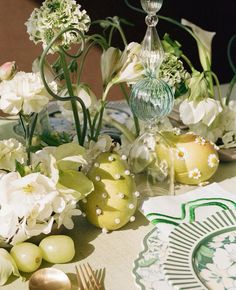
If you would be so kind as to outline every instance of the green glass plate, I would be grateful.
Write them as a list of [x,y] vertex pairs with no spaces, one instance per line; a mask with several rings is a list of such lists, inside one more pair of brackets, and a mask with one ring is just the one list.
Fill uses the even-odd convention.
[[216,290],[236,290],[236,210],[225,210],[212,215],[202,222],[184,223],[175,228],[170,235],[169,248],[169,252],[163,268],[167,281],[176,289],[187,289],[191,290],[196,289],[201,290],[205,289]]

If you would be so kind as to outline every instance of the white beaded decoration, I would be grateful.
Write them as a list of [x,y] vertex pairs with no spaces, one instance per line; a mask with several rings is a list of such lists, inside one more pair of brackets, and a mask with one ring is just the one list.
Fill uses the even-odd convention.
[[102,228],[102,233],[107,234],[108,232],[109,231],[105,228]]
[[97,208],[96,211],[96,215],[98,215],[98,216],[102,214],[102,210],[99,208]]
[[117,175],[116,173],[114,177],[117,181],[118,180],[121,178],[121,175],[117,173]]
[[129,204],[128,208],[129,206],[129,209],[134,209],[135,208],[134,204]]
[[84,217],[86,217],[86,213],[83,212],[82,215]]
[[125,198],[125,194],[123,193],[118,193],[118,195],[120,199],[124,199]]
[[95,179],[96,181],[100,181],[101,180],[100,176],[96,176]]
[[114,159],[114,157],[113,156],[109,156],[108,159],[109,161],[113,161]]
[[137,198],[140,197],[140,192],[138,191],[137,190],[134,194]]
[[120,224],[120,222],[121,222],[119,218],[116,218],[115,221],[116,224]]
[[102,193],[102,198],[105,198],[103,199],[107,198],[108,194],[106,193]]
[[98,168],[100,165],[97,161],[94,165],[94,167]]
[[87,203],[87,199],[85,198],[83,199],[82,200],[83,203]]
[[130,218],[130,222],[134,222],[135,220],[135,216],[131,216]]
[[124,174],[125,172],[125,175],[129,176],[131,174],[130,170],[125,170]]
[[126,155],[122,155],[121,158],[123,160],[127,160],[127,156]]

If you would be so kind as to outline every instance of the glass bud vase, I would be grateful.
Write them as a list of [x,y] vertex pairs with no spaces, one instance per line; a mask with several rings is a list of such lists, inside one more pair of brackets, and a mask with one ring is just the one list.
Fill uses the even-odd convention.
[[143,195],[148,196],[170,195],[174,195],[174,157],[172,148],[169,145],[167,140],[159,133],[155,127],[151,128],[145,128],[145,132],[141,136],[136,139],[130,151],[129,156],[129,164],[135,174],[138,174],[137,183],[138,189]]

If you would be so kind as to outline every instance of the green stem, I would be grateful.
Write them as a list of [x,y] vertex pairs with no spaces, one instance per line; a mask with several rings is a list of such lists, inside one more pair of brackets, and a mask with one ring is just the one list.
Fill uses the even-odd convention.
[[60,49],[60,54],[62,69],[63,67],[64,75],[65,79],[69,95],[71,97],[70,102],[71,102],[72,110],[74,118],[78,142],[81,145],[83,145],[82,142],[81,127],[78,112],[77,106],[77,102],[75,98],[74,97],[73,87],[71,82],[70,75],[67,65],[66,59],[63,51],[61,50]]
[[127,40],[126,39],[125,34],[123,30],[120,25],[115,25],[114,23],[114,26],[119,32],[121,36],[123,42],[126,47],[128,44]]
[[236,73],[236,68],[233,62],[231,55],[231,50],[233,42],[236,38],[236,35],[233,35],[230,40],[228,44],[227,51],[227,55],[229,63],[231,68],[234,73],[235,75]]
[[227,107],[230,101],[230,98],[235,84],[236,82],[236,74],[235,74],[230,83],[226,96],[226,103]]
[[108,41],[109,46],[111,46],[111,45],[113,34],[115,27],[112,27],[109,34]]
[[213,72],[211,71],[210,73],[214,79],[216,84],[218,96],[218,98],[222,108],[224,108],[223,99],[222,101],[222,96],[221,92],[220,85],[217,75]]
[[122,124],[117,121],[106,115],[105,117],[104,115],[104,120],[107,124],[111,125],[119,130],[127,139],[130,143],[134,142],[136,137],[135,136],[127,127],[127,126]]
[[[132,111],[131,109],[131,111],[133,118],[135,127],[136,137],[138,137],[140,132],[140,128],[139,121],[135,114]],[[129,105],[129,97],[126,90],[124,86],[124,84],[120,84],[120,87],[123,94],[126,100],[128,105]]]
[[95,133],[94,140],[95,141],[97,141],[99,135],[102,127],[103,116],[105,107],[106,106],[106,102],[104,101],[102,101],[101,106],[101,108],[99,114],[99,119],[97,128]]
[[181,57],[187,64],[193,73],[195,70],[195,69],[192,63],[189,59],[185,54],[182,54]]

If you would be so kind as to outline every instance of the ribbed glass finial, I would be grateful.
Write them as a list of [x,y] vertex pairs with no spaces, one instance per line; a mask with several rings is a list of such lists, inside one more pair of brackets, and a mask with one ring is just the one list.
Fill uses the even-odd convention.
[[158,22],[158,18],[156,14],[162,6],[163,0],[141,0],[141,4],[143,8],[148,14],[146,17],[147,30],[141,46],[140,59],[144,67],[146,77],[135,84],[131,90],[130,105],[132,110],[137,117],[145,121],[152,122],[158,121],[162,118],[169,114],[173,107],[174,99],[172,91],[168,84],[163,81],[158,79],[158,72],[164,58],[164,51],[156,29],[156,26]]

